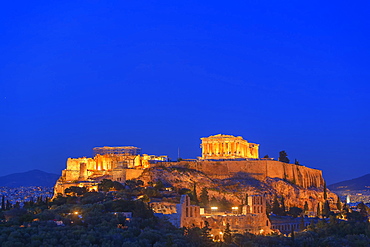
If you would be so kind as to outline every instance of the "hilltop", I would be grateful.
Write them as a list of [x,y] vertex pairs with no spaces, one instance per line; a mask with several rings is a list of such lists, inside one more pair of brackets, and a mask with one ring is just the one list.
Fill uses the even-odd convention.
[[[218,178],[212,177],[198,170],[181,167],[153,167],[144,171],[142,175],[138,178],[146,183],[160,180],[165,184],[178,189],[184,188],[193,189],[195,184],[198,196],[204,187],[208,189],[209,197],[214,197],[219,200],[225,199],[233,204],[237,205],[241,204],[247,194],[264,194],[271,203],[275,195],[284,197],[286,206],[291,207],[295,206],[303,208],[306,201],[309,206],[309,211],[315,212],[318,202],[323,203],[323,187],[313,187],[305,188],[283,179],[279,178],[272,178],[268,177],[264,179],[257,179],[244,172],[239,172],[227,178]],[[337,195],[328,191],[328,200],[332,202],[337,202]]]
[[345,190],[351,191],[352,190],[370,190],[370,174],[368,174],[357,178],[336,183],[328,186],[329,189],[334,191]]
[[0,177],[0,187],[21,187],[36,186],[53,187],[59,177],[59,175],[57,174],[49,173],[39,170],[35,169],[30,171],[19,173],[15,173]]

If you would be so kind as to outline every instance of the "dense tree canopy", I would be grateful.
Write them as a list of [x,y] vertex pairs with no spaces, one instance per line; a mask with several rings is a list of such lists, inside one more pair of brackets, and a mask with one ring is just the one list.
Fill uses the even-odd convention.
[[[344,205],[342,210],[336,214],[331,212],[327,202],[323,205],[317,205],[328,218],[316,219],[316,224],[312,223],[305,231],[296,233],[292,232],[290,236],[274,234],[268,236],[254,235],[247,232],[234,233],[228,222],[223,229],[224,233],[223,237],[214,242],[210,226],[206,221],[203,228],[196,227],[180,229],[176,228],[167,221],[163,219],[155,217],[147,202],[150,196],[162,196],[160,192],[161,185],[144,187],[142,181],[130,181],[118,191],[112,191],[108,188],[114,188],[114,182],[106,180],[101,185],[101,189],[109,192],[89,192],[83,191],[78,188],[72,188],[68,191],[70,195],[65,197],[59,196],[52,201],[48,198],[39,197],[35,202],[31,201],[21,205],[10,205],[0,212],[0,246],[128,246],[150,246],[159,247],[163,246],[200,247],[206,246],[224,247],[247,246],[305,246],[309,247],[320,246],[370,246],[370,226],[368,219],[370,210],[365,204],[360,203],[355,211]],[[282,215],[288,214],[296,217],[301,215],[300,230],[304,230],[303,211],[307,211],[307,206],[303,209],[291,207],[286,212],[284,198],[275,196],[271,209],[275,214]],[[200,194],[201,203],[217,204],[220,208],[225,209],[230,206],[225,198],[218,200],[213,197],[209,200],[207,189],[203,189]],[[193,191],[183,188],[179,193],[193,195]],[[132,218],[126,218],[130,216],[127,212],[131,213]],[[339,220],[344,217],[347,221]]]

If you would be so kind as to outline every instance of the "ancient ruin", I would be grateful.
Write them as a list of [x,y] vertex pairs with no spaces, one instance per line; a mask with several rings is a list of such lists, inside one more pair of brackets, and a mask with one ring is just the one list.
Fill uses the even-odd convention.
[[[234,205],[231,212],[219,212],[191,204],[188,195],[183,195],[177,205],[174,200],[150,202],[152,209],[159,215],[166,216],[176,227],[203,227],[207,222],[212,229],[213,239],[221,239],[227,223],[233,232],[240,232],[247,231],[254,234],[269,234],[273,229],[283,231],[297,228],[297,224],[276,222],[272,225],[266,214],[266,200],[271,205],[274,196],[285,197],[285,208],[308,206],[306,214],[316,217],[318,205],[321,208],[325,200],[324,191],[324,180],[322,176],[322,171],[297,164],[290,164],[271,159],[259,158],[258,149],[260,144],[250,143],[239,136],[218,134],[212,136],[201,138],[202,157],[188,160],[170,161],[167,156],[160,156],[141,154],[141,149],[133,146],[113,147],[97,147],[93,149],[94,156],[90,158],[85,157],[77,158],[68,158],[66,168],[57,182],[54,189],[54,197],[65,194],[65,190],[71,186],[86,187],[88,191],[97,191],[99,183],[104,179],[108,179],[122,183],[131,179],[141,180],[146,186],[158,181],[170,186],[170,190],[179,196],[177,191],[184,188],[188,189],[197,187],[198,192],[205,188],[208,189],[209,196],[218,201],[225,200]],[[328,191],[326,196],[332,208],[337,200],[336,195]]]
[[222,235],[228,222],[231,231],[235,233],[243,233],[246,231],[255,234],[267,234],[271,233],[271,224],[266,214],[266,198],[262,195],[249,195],[245,204],[240,208],[236,206],[233,208],[233,212],[228,213],[219,211],[217,207],[214,207],[208,211],[195,205],[191,205],[190,198],[186,195],[182,195],[179,204],[173,205],[166,203],[154,203],[153,209],[157,217],[165,217],[175,226],[180,228],[185,227],[189,228],[194,227],[204,227],[207,221],[211,229],[211,233],[215,240],[222,239]]
[[74,186],[86,187],[90,191],[94,190],[97,191],[97,184],[104,179],[109,179],[123,183],[128,179],[133,179],[139,177],[142,173],[144,168],[150,168],[150,162],[167,161],[169,157],[165,156],[158,156],[145,154],[141,155],[141,149],[136,147],[128,146],[123,147],[97,147],[93,149],[94,153],[94,158],[88,158],[84,157],[80,158],[68,158],[67,160],[66,169],[62,171],[62,175],[57,182],[54,191],[54,196],[58,194],[64,194],[64,190],[69,187]]
[[[324,181],[322,175],[322,171],[295,164],[286,163],[271,159],[260,159],[258,153],[259,144],[249,143],[240,136],[224,135],[220,134],[202,138],[201,137],[202,157],[196,160],[169,161],[168,156],[160,156],[141,154],[141,149],[136,147],[129,146],[119,147],[98,147],[93,149],[95,155],[91,158],[84,157],[80,158],[68,158],[65,170],[62,171],[62,175],[56,183],[54,196],[60,194],[64,194],[65,189],[74,186],[86,187],[90,191],[97,190],[97,184],[104,179],[109,179],[123,183],[127,180],[132,179],[139,179],[147,183],[157,178],[144,172],[150,170],[151,174],[157,169],[159,172],[164,166],[167,169],[178,168],[189,169],[200,172],[209,179],[216,180],[235,179],[239,176],[247,176],[262,182],[273,181],[270,179],[280,179],[281,181],[272,182],[282,188],[293,186],[298,186],[308,192],[301,193],[301,196],[307,194],[307,198],[311,198],[316,192],[308,193],[313,188],[323,189]],[[313,199],[306,200],[314,209],[319,201],[323,198],[314,196]],[[165,179],[169,180],[174,174],[169,173]],[[303,203],[294,199],[297,206]],[[178,178],[180,181],[184,178]]]
[[202,155],[201,159],[205,160],[216,159],[233,159],[244,158],[259,159],[258,149],[260,144],[250,143],[242,138],[241,136],[236,136],[219,134],[212,136],[201,138],[202,143],[201,144],[202,151]]

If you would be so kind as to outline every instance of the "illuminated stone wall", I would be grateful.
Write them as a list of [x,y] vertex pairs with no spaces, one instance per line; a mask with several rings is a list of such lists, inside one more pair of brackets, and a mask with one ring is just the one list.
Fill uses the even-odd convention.
[[320,187],[324,185],[324,180],[322,176],[322,170],[314,169],[308,167],[271,160],[244,160],[240,161],[236,160],[222,161],[214,161],[204,160],[193,162],[186,161],[176,162],[163,162],[159,164],[162,166],[182,166],[200,171],[212,178],[224,179],[229,178],[240,172],[247,174],[249,176],[259,180],[263,180],[267,177],[284,179],[304,188],[315,187]]
[[220,212],[216,212],[209,214],[201,214],[200,206],[191,205],[189,196],[185,195],[182,195],[179,204],[176,205],[176,210],[174,210],[174,206],[167,203],[152,203],[151,206],[156,214],[165,215],[174,226],[179,227],[189,227],[187,228],[197,227],[201,228],[205,226],[205,220],[209,223],[214,240],[221,239],[222,241],[222,235],[228,222],[230,225],[230,229],[234,232],[243,233],[246,231],[256,234],[266,234],[271,233],[270,222],[266,214],[266,199],[261,195],[252,195],[248,197],[248,204],[243,207],[248,209],[243,211],[241,214]]
[[228,159],[247,158],[251,158],[255,159],[259,158],[258,149],[260,144],[250,143],[245,140],[240,136],[236,136],[219,134],[217,135],[201,138],[202,144],[201,142],[202,154],[202,159]]
[[[168,160],[167,156],[159,156],[143,154],[144,155],[116,154],[109,153],[105,154],[97,154],[92,158],[80,157],[82,158],[68,158],[67,160],[66,169],[62,171],[62,175],[57,182],[55,188],[55,196],[59,193],[64,194],[64,189],[73,186],[84,186],[88,188],[94,186],[103,179],[109,179],[123,183],[127,180],[136,178],[140,176],[145,168],[149,168],[151,160],[158,161]],[[128,147],[132,149],[136,147]],[[119,147],[122,149],[125,147]]]
[[211,229],[211,233],[215,239],[222,239],[223,237],[222,235],[226,228],[226,224],[229,223],[230,225],[230,230],[234,232],[234,233],[238,233],[242,234],[247,231],[253,234],[267,234],[271,233],[271,224],[265,212],[262,214],[256,214],[234,215],[213,215],[203,219],[209,223]]

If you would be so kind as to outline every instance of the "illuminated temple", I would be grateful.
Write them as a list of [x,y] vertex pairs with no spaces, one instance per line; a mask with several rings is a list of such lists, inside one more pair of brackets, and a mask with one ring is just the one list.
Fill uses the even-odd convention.
[[149,168],[151,162],[165,161],[169,160],[167,156],[159,156],[143,154],[141,156],[141,149],[133,146],[113,147],[97,147],[93,149],[94,153],[94,157],[90,158],[85,157],[77,158],[68,158],[66,168],[62,171],[62,175],[58,180],[55,187],[55,195],[60,194],[64,194],[65,189],[72,186],[83,186],[91,190],[97,190],[97,184],[103,179],[109,179],[123,183],[128,179],[136,178],[141,175],[144,168]]
[[204,160],[209,159],[233,159],[244,158],[259,159],[258,149],[260,144],[250,143],[245,140],[240,136],[235,136],[229,135],[219,134],[212,136],[201,138],[202,158],[200,158]]

